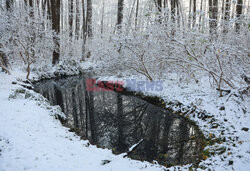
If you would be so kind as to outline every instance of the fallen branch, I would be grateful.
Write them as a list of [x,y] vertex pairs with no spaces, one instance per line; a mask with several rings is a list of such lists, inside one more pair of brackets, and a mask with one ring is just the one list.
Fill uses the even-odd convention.
[[122,157],[127,157],[129,155],[135,150],[136,150],[139,145],[143,142],[143,140],[142,138],[139,142],[130,147],[128,152],[125,153],[127,154]]
[[229,94],[230,92],[231,94],[231,90],[228,90],[216,88],[217,91],[225,92]]

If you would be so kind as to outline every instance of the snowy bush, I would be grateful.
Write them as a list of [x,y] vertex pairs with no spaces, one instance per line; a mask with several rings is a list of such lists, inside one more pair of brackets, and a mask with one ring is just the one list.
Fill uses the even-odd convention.
[[248,72],[249,60],[248,40],[249,33],[247,28],[242,27],[241,32],[236,34],[234,30],[228,30],[227,34],[216,35],[212,35],[207,32],[202,31],[198,29],[189,29],[178,27],[170,21],[166,23],[160,23],[156,21],[152,21],[142,32],[138,33],[133,30],[128,33],[124,33],[116,35],[105,36],[107,40],[109,36],[109,41],[105,40],[106,44],[99,40],[96,40],[95,47],[97,46],[94,56],[97,62],[108,67],[111,67],[114,73],[126,71],[134,71],[145,76],[148,80],[163,79],[167,79],[167,73],[175,73],[185,78],[186,80],[192,78],[197,81],[204,76],[210,76],[211,84],[216,86],[219,91],[224,87],[235,88],[240,80],[242,81],[240,75]]
[[29,79],[29,75],[31,70],[32,64],[42,66],[52,62],[49,61],[52,61],[51,56],[52,53],[55,48],[55,44],[53,41],[53,36],[54,34],[50,26],[50,22],[45,16],[41,15],[34,15],[32,8],[27,7],[13,7],[10,11],[4,10],[0,10],[0,50],[7,56],[9,61],[13,66],[17,66],[21,64],[25,65],[27,72],[27,79]]

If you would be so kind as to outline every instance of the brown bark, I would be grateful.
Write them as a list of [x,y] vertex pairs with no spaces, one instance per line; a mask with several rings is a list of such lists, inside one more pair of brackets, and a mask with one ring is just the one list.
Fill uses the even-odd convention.
[[122,26],[121,26],[123,19],[123,8],[124,0],[118,0],[118,6],[117,21],[117,26],[118,30],[121,30]]
[[[52,28],[58,35],[60,32],[60,6],[61,8],[60,4],[61,6],[60,0],[53,0],[51,1],[52,21]],[[55,41],[57,47],[56,48],[53,52],[53,55],[52,64],[54,64],[58,63],[60,55],[59,53],[60,49],[60,45],[59,40],[60,42],[59,38],[54,37],[54,41]]]
[[242,14],[243,4],[243,0],[239,0],[237,1],[236,12],[236,19],[237,17],[235,28],[237,33],[241,32],[240,31],[240,18]]

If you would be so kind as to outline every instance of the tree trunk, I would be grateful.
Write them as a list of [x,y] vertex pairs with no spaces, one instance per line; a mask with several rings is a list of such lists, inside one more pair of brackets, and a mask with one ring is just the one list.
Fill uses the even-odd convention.
[[101,25],[101,34],[103,34],[104,30],[104,15],[105,5],[104,0],[103,0],[102,7],[102,12]]
[[24,4],[27,6],[30,5],[28,6],[32,6],[32,0],[24,0]]
[[181,8],[179,2],[179,0],[176,0],[175,3],[175,5],[177,13],[177,20],[178,26],[180,29],[181,23]]
[[227,33],[228,31],[228,24],[230,23],[228,23],[230,19],[230,14],[231,4],[231,0],[226,0],[225,8],[224,21],[223,29],[223,33]]
[[82,0],[82,17],[83,21],[82,30],[82,40],[83,38],[82,47],[82,60],[83,60],[85,52],[85,46],[86,42],[87,30],[86,22],[85,7],[85,2],[86,1]]
[[123,20],[123,10],[124,0],[118,0],[118,6],[117,21],[117,27],[120,32],[122,27],[121,25]]
[[79,0],[76,0],[76,20],[75,35],[77,40],[79,37],[80,23],[80,16],[79,7],[80,3]]
[[175,1],[177,0],[171,0],[171,14],[172,22],[174,23],[175,22],[175,18],[176,6],[174,5],[176,5]]
[[217,27],[217,23],[218,9],[218,0],[209,0],[209,20],[210,34],[216,34]]
[[136,10],[135,23],[135,29],[137,30],[138,17],[139,5],[139,0],[137,0]]
[[69,0],[69,35],[72,39],[73,33],[73,11],[74,5],[73,0]]
[[157,7],[159,12],[163,11],[162,10],[162,0],[154,0],[155,2],[156,7]]
[[42,9],[45,14],[46,10],[47,0],[43,0],[42,3]]
[[243,0],[239,0],[237,1],[236,12],[236,19],[237,17],[235,28],[237,33],[241,32],[240,31],[240,18],[242,14],[243,4]]
[[221,19],[225,18],[224,17],[225,5],[225,0],[222,0],[222,4],[221,15]]
[[[10,74],[9,70],[8,69],[8,60],[6,54],[4,54],[1,50],[0,52],[0,68],[1,66],[3,70],[9,74]],[[11,11],[13,4],[13,0],[6,0],[6,7],[7,11]],[[2,46],[0,43],[0,47]]]
[[213,14],[214,26],[215,30],[217,30],[217,26],[218,14],[218,0],[213,0],[213,8],[214,6]]
[[189,14],[188,18],[189,16],[188,23],[188,27],[191,28],[191,24],[192,20],[191,22],[192,19],[191,14],[192,4],[192,0],[190,0],[189,3]]
[[[91,40],[93,36],[92,23],[92,0],[87,0],[87,14],[86,18],[87,34],[88,38],[90,46],[91,46],[91,44],[92,40]],[[89,49],[87,53],[87,57],[88,59],[91,55],[91,53]]]
[[32,9],[33,7],[33,0],[24,0],[25,5],[26,9],[27,7],[29,11],[29,14],[31,18],[34,17],[34,9]]
[[8,61],[5,54],[4,53],[0,51],[0,66],[3,70],[9,74],[10,74],[10,73],[7,67],[8,67]]
[[[52,11],[51,4],[51,0],[46,0],[47,2],[47,11],[48,19],[50,19],[51,21],[52,17],[51,15]],[[52,1],[53,1],[54,0],[52,0]]]
[[[52,28],[58,35],[60,32],[60,6],[61,8],[60,3],[61,5],[60,0],[53,0],[51,1],[52,21]],[[54,64],[58,63],[60,54],[59,55],[60,49],[60,42],[59,38],[55,37],[54,36],[54,40],[55,42],[57,47],[56,48],[53,52],[53,55],[52,64]]]
[[8,11],[12,8],[13,2],[13,0],[6,0],[6,8]]
[[202,15],[201,14],[203,10],[203,0],[201,0],[200,9],[200,13],[201,11],[199,18],[199,29],[201,29],[202,21]]
[[87,25],[87,33],[89,38],[92,38],[93,34],[92,27],[92,0],[87,0],[87,15],[86,19]]
[[195,27],[196,23],[196,0],[193,0],[193,29]]
[[33,7],[33,0],[29,0],[29,6],[32,7]]

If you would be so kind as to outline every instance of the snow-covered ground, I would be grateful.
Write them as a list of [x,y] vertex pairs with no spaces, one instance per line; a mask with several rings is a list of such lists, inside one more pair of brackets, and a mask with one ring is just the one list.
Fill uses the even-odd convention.
[[[23,89],[19,84],[12,84],[13,81],[17,82],[18,78],[25,78],[25,75],[13,71],[11,76],[0,72],[0,171],[41,170],[41,171],[48,170],[92,170],[96,171],[109,170],[117,171],[124,170],[164,170],[164,167],[146,162],[142,162],[123,157],[123,154],[117,156],[112,154],[111,150],[97,148],[96,146],[89,145],[87,141],[82,140],[73,133],[69,132],[68,129],[62,126],[59,120],[55,119],[55,114],[61,113],[57,107],[53,107],[40,95],[30,90],[20,91],[19,89]],[[246,130],[250,127],[249,98],[245,94],[241,97],[237,90],[223,97],[218,97],[218,92],[210,87],[208,80],[203,80],[202,83],[194,84],[178,84],[173,80],[169,79],[164,82],[164,89],[160,92],[154,92],[148,93],[160,96],[167,102],[176,100],[182,103],[182,107],[176,107],[175,110],[185,110],[186,107],[195,108],[196,112],[205,111],[212,118],[204,120],[192,114],[186,116],[198,123],[205,136],[211,141],[217,138],[224,140],[207,147],[208,155],[203,158],[207,160],[201,162],[200,167],[204,169],[209,168],[213,170],[227,170],[248,171],[250,167],[250,130]],[[183,170],[188,170],[188,166],[171,167],[170,170],[178,169]],[[117,80],[116,76],[103,78],[100,79],[111,80]],[[118,78],[124,81],[127,78]],[[18,89],[19,93],[13,93]],[[140,77],[136,76],[137,80]]]

